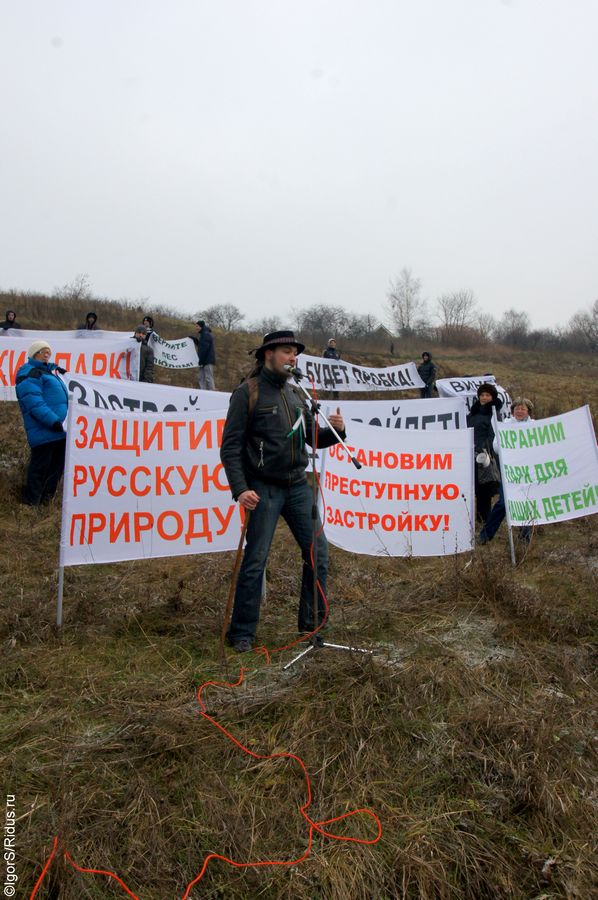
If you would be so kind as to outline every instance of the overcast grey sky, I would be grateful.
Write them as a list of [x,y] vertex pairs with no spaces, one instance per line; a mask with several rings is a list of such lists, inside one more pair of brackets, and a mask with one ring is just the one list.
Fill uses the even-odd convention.
[[471,287],[483,309],[498,316],[509,307],[528,310],[536,327],[561,323],[598,297],[598,2],[592,0],[176,0],[0,0],[1,116],[0,287],[49,291],[87,272],[95,293],[114,297],[145,298],[191,313],[215,303],[235,302],[250,320],[321,302],[381,316],[390,279],[409,266],[431,300],[442,292]]

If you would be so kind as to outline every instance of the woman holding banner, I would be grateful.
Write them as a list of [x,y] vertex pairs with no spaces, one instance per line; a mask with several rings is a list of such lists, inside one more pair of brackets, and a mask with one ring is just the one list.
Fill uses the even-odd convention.
[[68,390],[56,372],[65,372],[50,361],[52,353],[50,345],[44,340],[36,340],[28,349],[28,360],[16,373],[16,392],[23,419],[28,441],[31,448],[31,456],[22,501],[25,505],[36,506],[53,498],[64,470],[66,438],[63,423],[67,415],[68,401]]
[[[499,497],[484,525],[479,535],[479,543],[483,545],[492,540],[499,528],[506,514],[503,486],[501,482]],[[515,423],[522,423],[530,421],[534,408],[532,401],[526,398],[522,397],[514,400],[511,406],[511,410]],[[519,539],[529,544],[532,529],[528,524],[518,528]]]
[[498,396],[495,384],[483,383],[478,386],[476,399],[467,418],[467,425],[474,428],[475,477],[476,518],[484,524],[490,515],[492,497],[499,493],[500,473],[493,446],[495,434],[492,424],[492,413],[495,408],[499,419],[502,406],[502,401]]

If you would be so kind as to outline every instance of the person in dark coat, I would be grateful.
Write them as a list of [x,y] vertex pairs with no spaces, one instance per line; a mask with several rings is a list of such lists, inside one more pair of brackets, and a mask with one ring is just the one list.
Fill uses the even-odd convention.
[[340,352],[336,349],[336,340],[332,338],[328,340],[327,345],[323,353],[323,357],[327,359],[340,360],[341,358]]
[[0,323],[0,329],[7,330],[13,328],[20,329],[21,325],[16,321],[16,314],[14,310],[8,309],[6,312],[5,322]]
[[78,330],[97,330],[97,314],[94,312],[90,312],[86,315],[86,319],[84,323],[80,325]]
[[203,320],[196,321],[197,332],[197,336],[191,336],[196,346],[198,353],[199,377],[199,388],[203,390],[215,390],[214,372],[215,360],[215,349],[213,336],[210,329]]
[[[317,446],[323,448],[339,442],[330,427],[315,429],[313,418],[302,397],[291,384],[286,366],[295,367],[297,355],[305,349],[290,330],[268,333],[263,339],[262,345],[254,350],[257,364],[252,374],[233,392],[224,429],[220,454],[234,500],[251,513],[247,531],[247,541],[237,583],[232,617],[227,636],[229,642],[239,653],[251,650],[258,626],[263,575],[279,516],[284,518],[302,551],[303,568],[298,615],[299,632],[311,632],[324,621],[325,610],[322,598],[325,594],[328,560],[328,546],[319,521],[317,534],[318,621],[314,623],[314,585],[311,550],[313,534],[313,496],[305,474],[308,458],[305,444],[317,440]],[[344,421],[337,408],[337,414],[328,416],[330,423],[344,440]]]
[[502,401],[498,396],[496,385],[488,383],[481,383],[477,390],[477,398],[472,405],[470,412],[467,417],[467,425],[474,429],[475,479],[476,518],[485,524],[490,513],[492,497],[499,492],[500,477],[493,445],[495,434],[492,424],[492,413],[495,408],[499,420],[502,407]]
[[146,335],[145,344],[149,343],[149,339],[154,332],[154,318],[148,315],[143,318],[142,323],[146,328]]
[[68,390],[56,373],[65,371],[49,361],[52,354],[51,346],[44,340],[37,340],[32,343],[28,350],[28,360],[16,373],[16,392],[23,419],[31,454],[22,500],[25,505],[35,506],[48,501],[54,496],[64,469],[66,437],[63,425],[68,409]]
[[422,362],[417,369],[419,375],[424,383],[424,387],[420,389],[420,394],[421,398],[431,398],[437,370],[435,365],[432,361],[432,356],[428,351],[422,353]]
[[134,339],[138,341],[141,345],[140,350],[140,361],[139,382],[153,383],[154,377],[154,353],[152,349],[147,343],[147,328],[143,325],[138,325],[134,334]]
[[[327,359],[337,361],[341,359],[340,353],[336,347],[336,341],[333,337],[327,341],[327,346],[323,352],[323,357]],[[332,391],[331,394],[332,399],[339,399],[339,391]]]

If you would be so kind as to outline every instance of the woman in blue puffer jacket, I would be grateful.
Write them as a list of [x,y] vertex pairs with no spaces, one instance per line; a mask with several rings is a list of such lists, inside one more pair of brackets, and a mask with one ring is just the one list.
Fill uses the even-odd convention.
[[66,438],[63,423],[67,415],[68,401],[68,391],[56,371],[65,372],[50,361],[52,353],[50,345],[45,340],[37,340],[28,348],[28,360],[16,373],[16,392],[23,418],[28,441],[31,448],[31,457],[22,498],[23,503],[33,506],[49,501],[54,495],[64,470]]

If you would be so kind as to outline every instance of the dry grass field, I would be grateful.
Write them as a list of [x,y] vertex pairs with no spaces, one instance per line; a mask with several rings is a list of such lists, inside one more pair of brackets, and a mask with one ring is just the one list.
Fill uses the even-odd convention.
[[[197,687],[207,680],[237,682],[242,661],[245,681],[237,688],[209,686],[203,695],[208,714],[257,755],[288,753],[301,757],[312,779],[311,819],[321,822],[362,807],[373,810],[382,822],[382,839],[373,845],[335,840],[315,833],[309,858],[292,866],[238,869],[214,859],[188,897],[314,900],[540,898],[598,897],[598,516],[541,528],[513,570],[504,527],[491,544],[453,559],[373,559],[331,549],[331,640],[373,649],[375,654],[317,652],[288,672],[281,669],[291,653],[219,658],[219,634],[235,555],[219,554],[69,568],[65,572],[64,628],[54,630],[60,502],[36,512],[17,502],[28,453],[17,404],[0,403],[0,511],[1,771],[6,793],[16,796],[17,897],[29,898],[57,835],[60,846],[36,895],[40,900],[126,897],[125,889],[105,875],[81,874],[64,857],[65,848],[79,867],[115,871],[139,900],[180,899],[210,852],[238,860],[297,860],[307,849],[308,829],[299,809],[306,801],[305,781],[295,760],[248,757],[198,712]],[[595,357],[517,352],[489,346],[480,351],[436,350],[442,375],[494,372],[503,386],[534,399],[538,418],[588,403],[598,417],[598,361]],[[300,572],[296,548],[282,524],[268,566],[268,594],[263,610],[259,640],[272,649],[292,639]],[[219,357],[229,363],[226,378],[218,371],[218,388],[230,389],[247,368],[249,337],[216,334]],[[37,312],[24,299],[18,311],[31,327],[72,327],[81,311],[41,305]],[[367,840],[376,835],[375,823],[364,814],[327,826],[337,834]],[[96,303],[104,324],[118,329],[136,324],[139,311],[121,309],[122,319]],[[193,384],[193,374],[158,371],[158,380]],[[184,322],[163,318],[165,336],[185,334]],[[419,348],[400,348],[400,359],[413,358]],[[388,366],[390,358],[372,355],[367,362]]]

